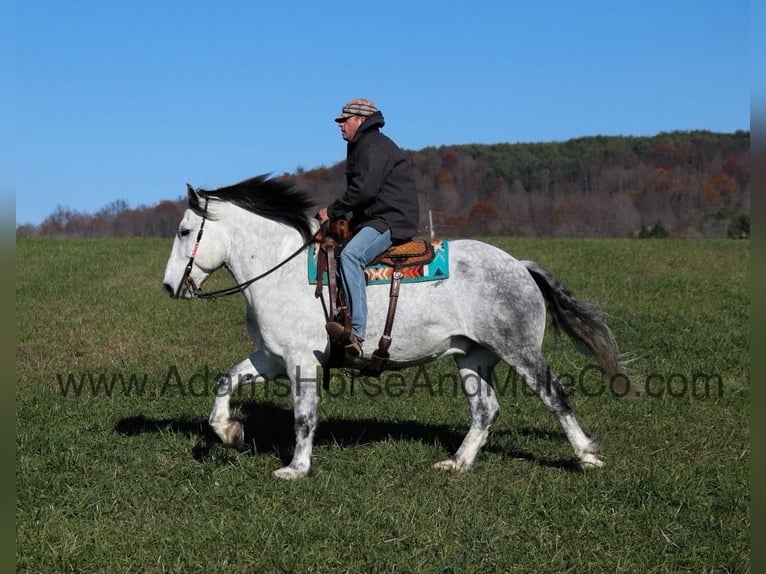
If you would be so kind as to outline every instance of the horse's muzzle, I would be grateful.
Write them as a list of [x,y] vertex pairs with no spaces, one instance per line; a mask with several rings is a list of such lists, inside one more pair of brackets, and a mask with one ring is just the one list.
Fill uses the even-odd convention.
[[199,291],[199,290],[194,280],[187,276],[180,284],[176,291],[169,283],[163,283],[163,287],[170,297],[176,299],[192,299],[196,297]]

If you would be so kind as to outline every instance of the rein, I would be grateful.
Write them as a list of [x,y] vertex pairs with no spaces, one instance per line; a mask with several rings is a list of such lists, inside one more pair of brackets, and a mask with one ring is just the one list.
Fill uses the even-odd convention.
[[321,228],[288,257],[273,267],[262,273],[246,281],[230,287],[210,292],[202,292],[191,279],[190,275],[203,232],[206,219],[209,198],[206,198],[205,208],[197,238],[177,291],[174,298],[179,298],[182,291],[185,285],[192,298],[211,300],[216,300],[217,298],[231,295],[239,293],[243,291],[252,284],[276,271],[296,257],[310,245],[322,232]]
[[194,297],[201,299],[214,300],[220,297],[232,295],[243,291],[252,284],[261,279],[269,275],[283,266],[296,257],[311,244],[316,236],[316,234],[302,245],[288,257],[270,269],[244,282],[231,287],[210,292],[204,293],[199,289],[195,289],[192,293]]

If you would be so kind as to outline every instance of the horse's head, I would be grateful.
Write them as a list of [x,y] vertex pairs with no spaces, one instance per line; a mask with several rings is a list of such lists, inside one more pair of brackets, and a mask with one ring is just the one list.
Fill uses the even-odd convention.
[[180,298],[192,298],[196,290],[200,288],[209,275],[224,264],[226,252],[226,240],[221,225],[211,216],[212,200],[200,194],[187,184],[187,189],[189,206],[181,220],[165,270],[163,281],[163,286],[170,296]]
[[298,248],[301,241],[307,245],[315,231],[316,221],[308,217],[307,211],[315,207],[312,197],[296,189],[286,180],[260,175],[235,184],[210,191],[195,190],[187,184],[189,208],[182,219],[164,275],[164,287],[172,297],[192,298],[210,274],[225,263],[235,278],[255,275],[253,264],[256,258],[261,268],[279,264],[279,250],[294,246]]

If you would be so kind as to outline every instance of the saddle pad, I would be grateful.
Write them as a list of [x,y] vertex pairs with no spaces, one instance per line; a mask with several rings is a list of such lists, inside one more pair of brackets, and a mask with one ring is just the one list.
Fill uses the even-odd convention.
[[[403,274],[402,283],[432,281],[445,279],[449,277],[448,240],[434,240],[432,244],[435,254],[434,258],[429,264],[411,266],[402,269]],[[392,267],[380,264],[376,264],[364,268],[368,285],[384,284],[390,283],[393,271]],[[318,244],[311,244],[308,250],[308,279],[310,284],[316,284],[317,268],[317,260]],[[327,276],[322,282],[327,285]]]

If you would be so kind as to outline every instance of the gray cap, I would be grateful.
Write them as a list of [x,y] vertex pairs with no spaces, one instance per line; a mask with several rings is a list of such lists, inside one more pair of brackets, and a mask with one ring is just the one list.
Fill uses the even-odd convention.
[[364,98],[355,98],[346,103],[343,107],[340,114],[335,118],[335,122],[343,122],[348,118],[354,116],[360,116],[367,117],[379,111],[372,101]]

